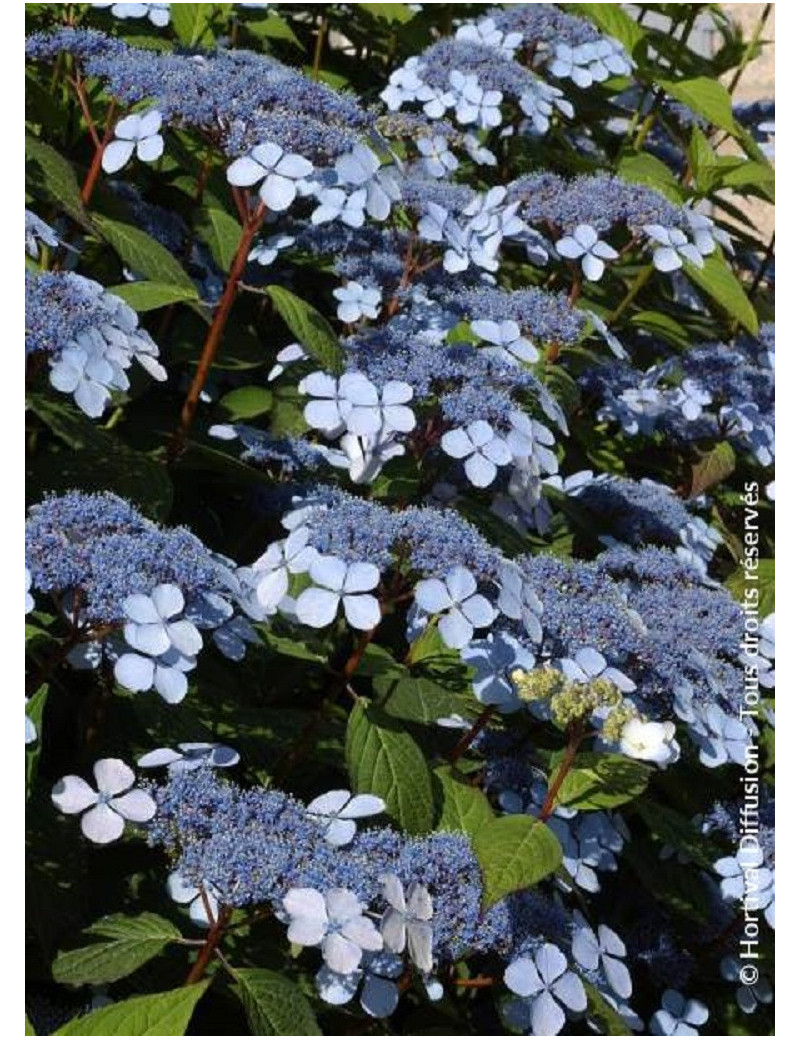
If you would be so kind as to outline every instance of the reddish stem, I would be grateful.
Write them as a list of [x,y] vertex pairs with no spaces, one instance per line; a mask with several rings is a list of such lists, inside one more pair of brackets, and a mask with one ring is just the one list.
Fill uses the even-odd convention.
[[373,639],[376,628],[362,633],[353,651],[344,666],[343,673],[345,680],[349,680],[357,669],[367,648]]
[[174,459],[182,450],[197,410],[201,394],[216,356],[226,324],[238,290],[238,284],[245,268],[252,243],[265,218],[267,210],[263,202],[259,202],[258,206],[242,230],[239,246],[231,264],[225,289],[207,335],[196,371],[182,408],[180,425],[173,438],[169,452],[170,458]]
[[231,915],[231,909],[221,907],[217,919],[211,927],[208,933],[204,944],[184,983],[184,987],[193,985],[202,979],[218,945],[224,934]]
[[466,988],[487,988],[496,984],[498,979],[488,976],[479,976],[474,978],[453,980],[453,984],[457,987]]
[[489,705],[481,713],[470,728],[461,738],[448,755],[448,761],[453,764],[457,762],[460,758],[469,748],[478,734],[483,730],[490,720],[494,713],[495,709],[493,705]]
[[88,205],[90,201],[100,173],[103,153],[113,134],[113,119],[116,108],[115,101],[110,103],[107,112],[105,129],[102,140],[98,137],[95,126],[88,111],[82,85],[76,81],[76,88],[82,109],[89,125],[89,130],[95,145],[94,155],[81,191],[81,197],[84,204]]
[[584,723],[572,723],[568,730],[569,738],[561,764],[555,778],[549,788],[539,817],[542,822],[546,822],[555,810],[558,794],[573,764],[579,748],[585,734]]

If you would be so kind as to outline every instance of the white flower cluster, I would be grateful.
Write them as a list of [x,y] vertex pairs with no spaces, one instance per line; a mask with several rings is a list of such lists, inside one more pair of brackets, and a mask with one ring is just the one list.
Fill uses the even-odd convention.
[[159,350],[147,331],[139,327],[137,313],[117,296],[104,290],[100,284],[78,275],[72,275],[95,299],[107,316],[99,323],[78,334],[74,340],[50,360],[50,382],[55,389],[72,395],[75,402],[84,413],[93,419],[101,416],[111,399],[112,391],[125,391],[131,386],[126,372],[135,360],[157,381],[166,381],[167,373],[158,360]]
[[413,397],[413,388],[403,381],[391,380],[379,388],[362,373],[349,372],[338,378],[318,370],[299,382],[299,391],[311,398],[304,410],[304,417],[311,428],[318,430],[329,439],[340,438],[339,450],[325,449],[325,458],[334,466],[348,470],[351,479],[356,483],[369,483],[376,477],[387,460],[404,453],[404,447],[397,439],[397,435],[409,433],[417,423],[409,403]]

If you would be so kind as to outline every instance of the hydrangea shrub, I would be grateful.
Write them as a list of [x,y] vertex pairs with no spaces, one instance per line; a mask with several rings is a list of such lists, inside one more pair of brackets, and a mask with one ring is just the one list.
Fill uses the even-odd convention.
[[[28,4],[25,244],[28,506],[26,525],[26,785],[29,852],[26,1033],[69,1035],[765,1035],[773,1030],[774,869],[774,251],[751,214],[773,202],[774,105],[734,106],[732,88],[763,43],[746,39],[715,5],[521,4],[93,4]],[[720,45],[710,56],[692,48],[697,19],[713,18]]]

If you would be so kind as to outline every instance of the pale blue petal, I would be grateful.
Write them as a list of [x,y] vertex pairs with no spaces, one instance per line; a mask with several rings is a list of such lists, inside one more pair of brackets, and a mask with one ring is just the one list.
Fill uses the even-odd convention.
[[124,828],[124,819],[106,804],[97,804],[81,817],[81,829],[84,835],[95,844],[107,844],[116,840],[122,835]]
[[534,1035],[549,1037],[556,1036],[562,1028],[566,1019],[562,1009],[549,992],[545,991],[533,998],[531,1009],[531,1024]]
[[483,455],[476,453],[467,459],[464,468],[469,481],[476,487],[481,488],[488,487],[494,480],[497,474],[497,468],[494,463],[485,458]]
[[227,180],[231,185],[241,187],[251,186],[262,180],[266,175],[266,168],[249,156],[245,156],[235,160],[227,169]]
[[442,617],[438,623],[438,629],[446,645],[453,649],[462,649],[469,642],[473,635],[473,627],[463,615],[457,610],[453,610]]
[[296,614],[300,622],[314,628],[323,628],[330,624],[336,616],[340,600],[339,595],[329,590],[312,587],[303,591],[298,598],[296,604]]
[[152,687],[155,674],[155,666],[152,660],[137,654],[123,654],[116,662],[114,666],[114,674],[117,681],[126,688],[135,692],[142,692],[148,690]]
[[567,970],[567,961],[565,956],[555,945],[548,943],[539,949],[535,955],[535,964],[545,985],[550,985]]
[[160,158],[164,150],[164,139],[159,135],[155,135],[140,140],[136,149],[139,160],[145,162],[153,162]]
[[380,604],[375,597],[368,595],[346,595],[343,599],[344,612],[348,623],[357,630],[368,631],[374,628],[380,623],[381,617]]
[[567,971],[552,984],[552,992],[570,1011],[581,1012],[587,1008],[587,996],[583,985],[575,972]]
[[174,704],[183,700],[188,690],[188,682],[184,673],[180,668],[157,665],[155,672],[154,686],[156,690],[167,703]]
[[334,556],[328,555],[319,555],[314,560],[310,569],[311,578],[315,583],[338,593],[344,588],[349,569],[346,563]]
[[372,563],[353,563],[348,568],[343,588],[345,593],[368,592],[375,588],[380,580],[380,570]]
[[341,847],[350,843],[355,835],[357,829],[356,825],[352,820],[342,819],[334,819],[329,822],[324,831],[325,840],[330,844],[337,847]]
[[531,958],[526,956],[518,958],[510,963],[504,972],[504,981],[508,988],[514,993],[522,997],[529,997],[541,991],[542,981]]
[[426,579],[415,585],[415,600],[421,609],[430,614],[438,613],[452,606],[453,600],[444,583],[438,579]]
[[128,140],[113,140],[106,147],[103,153],[101,164],[103,169],[106,173],[112,174],[120,170],[130,159],[133,153],[135,145],[134,141]]
[[259,189],[259,194],[266,205],[273,211],[282,212],[289,208],[296,197],[297,189],[294,181],[271,172],[267,177]]
[[307,812],[312,815],[332,816],[338,814],[347,804],[351,798],[351,794],[349,790],[343,789],[335,789],[321,795],[312,800],[307,806]]

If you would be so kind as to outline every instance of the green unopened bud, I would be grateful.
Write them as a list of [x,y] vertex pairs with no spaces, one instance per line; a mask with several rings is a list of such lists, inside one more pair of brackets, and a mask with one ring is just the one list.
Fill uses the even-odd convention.
[[549,700],[564,686],[564,676],[556,669],[545,667],[526,672],[520,669],[515,670],[511,675],[511,679],[514,684],[519,699],[526,702]]
[[605,720],[600,733],[604,739],[615,743],[619,741],[624,726],[633,719],[641,717],[631,702],[623,702],[614,707]]

